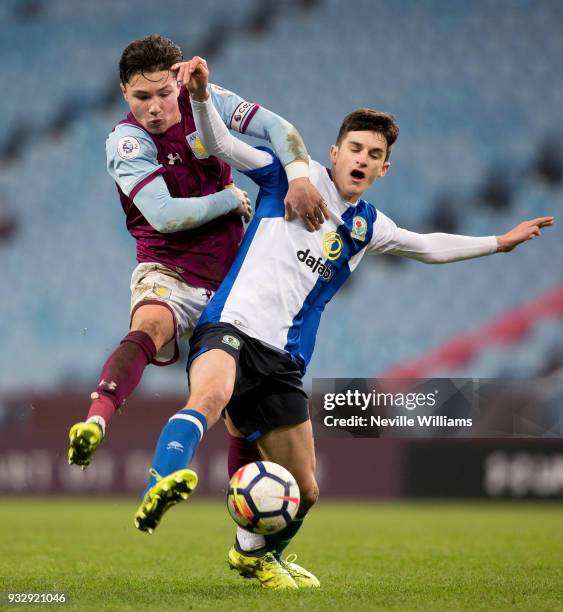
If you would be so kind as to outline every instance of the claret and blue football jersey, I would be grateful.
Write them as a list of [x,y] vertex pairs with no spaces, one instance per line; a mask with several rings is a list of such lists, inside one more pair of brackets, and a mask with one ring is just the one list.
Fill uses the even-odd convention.
[[[134,203],[135,196],[147,183],[162,175],[172,198],[205,196],[216,193],[232,182],[231,170],[228,164],[209,155],[203,146],[195,125],[188,92],[182,87],[178,100],[182,120],[160,135],[150,134],[136,120],[131,112],[115,127],[106,142],[107,164],[108,171],[116,183],[122,206],[127,218],[127,229],[136,241],[138,262],[158,262],[178,272],[186,282],[192,286],[215,290],[231,265],[243,236],[243,226],[240,217],[233,215],[221,216],[200,227],[166,234],[162,234],[152,227]],[[232,92],[211,84],[210,90],[214,103],[228,128],[244,133],[259,107],[257,103],[247,102]]]

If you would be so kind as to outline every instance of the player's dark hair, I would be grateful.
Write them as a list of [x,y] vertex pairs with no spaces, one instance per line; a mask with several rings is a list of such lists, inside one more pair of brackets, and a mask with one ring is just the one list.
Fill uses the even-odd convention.
[[393,115],[391,114],[367,108],[360,108],[353,111],[345,117],[339,131],[336,144],[339,145],[349,131],[372,131],[380,133],[385,137],[388,147],[385,162],[389,159],[392,145],[395,143],[399,134],[399,127]]
[[120,81],[125,85],[133,75],[138,73],[153,72],[164,70],[169,70],[171,66],[183,59],[181,48],[169,39],[159,35],[154,34],[144,38],[133,41],[123,51],[119,64]]

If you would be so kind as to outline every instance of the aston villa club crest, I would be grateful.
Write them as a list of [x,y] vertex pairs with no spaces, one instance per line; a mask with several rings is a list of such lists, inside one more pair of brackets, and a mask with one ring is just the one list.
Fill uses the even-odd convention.
[[352,224],[351,236],[355,239],[361,241],[365,241],[367,230],[367,221],[363,217],[359,216],[354,216]]
[[210,157],[206,150],[200,138],[199,133],[196,131],[186,136],[187,141],[192,151],[197,159],[206,159]]

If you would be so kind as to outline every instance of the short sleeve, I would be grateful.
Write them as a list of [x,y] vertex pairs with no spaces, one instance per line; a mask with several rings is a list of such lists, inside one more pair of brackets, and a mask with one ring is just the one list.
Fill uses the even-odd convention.
[[230,129],[241,133],[245,132],[252,118],[261,106],[256,103],[246,101],[235,93],[214,84],[209,84],[209,91],[214,105],[226,126]]
[[142,129],[130,124],[119,124],[108,137],[106,144],[107,168],[108,172],[116,182],[125,195],[132,199],[143,186],[164,172],[162,165],[158,163],[156,146],[153,141]]

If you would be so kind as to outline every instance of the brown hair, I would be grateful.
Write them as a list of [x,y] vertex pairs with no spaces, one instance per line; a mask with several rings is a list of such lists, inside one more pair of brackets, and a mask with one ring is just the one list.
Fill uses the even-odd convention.
[[338,133],[336,144],[339,145],[349,131],[372,131],[380,133],[385,137],[388,147],[385,162],[389,159],[392,145],[395,143],[399,134],[399,127],[393,115],[391,114],[367,108],[360,108],[353,111],[345,117]]
[[169,70],[171,66],[183,59],[182,52],[179,46],[166,37],[154,34],[131,42],[124,50],[120,58],[119,67],[120,79],[123,84],[128,83],[130,78],[135,74],[139,73],[152,72],[163,70]]

